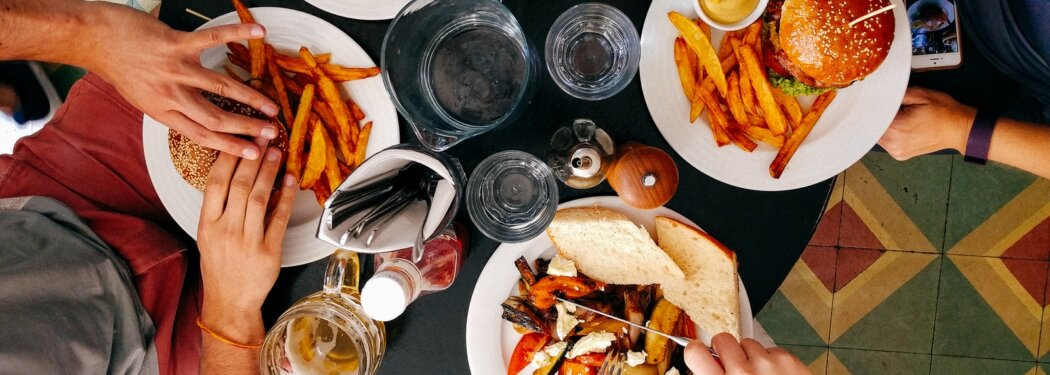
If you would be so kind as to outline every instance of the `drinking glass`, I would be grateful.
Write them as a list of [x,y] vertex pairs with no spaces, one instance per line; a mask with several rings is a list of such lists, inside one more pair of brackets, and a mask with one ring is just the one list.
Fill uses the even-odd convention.
[[435,151],[443,151],[463,140],[491,130],[520,116],[531,98],[538,62],[517,20],[502,3],[492,0],[416,0],[405,6],[390,25],[384,39],[381,55],[381,66],[386,87],[399,111],[408,121],[423,145]]
[[467,206],[469,215],[478,229],[488,237],[501,242],[510,243],[526,241],[542,233],[554,217],[558,203],[558,193],[556,180],[550,168],[543,162],[532,155],[521,151],[503,151],[487,158],[480,163],[469,178],[467,189]]
[[631,20],[620,9],[601,3],[583,3],[568,9],[554,22],[546,38],[545,52],[547,68],[554,81],[563,91],[576,98],[587,100],[601,100],[617,94],[631,82],[637,71],[640,58],[640,38]]

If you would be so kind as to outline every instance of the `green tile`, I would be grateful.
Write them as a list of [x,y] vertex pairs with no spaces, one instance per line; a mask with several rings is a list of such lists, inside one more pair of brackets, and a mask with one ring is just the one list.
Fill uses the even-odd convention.
[[[816,346],[823,346],[827,344],[816,331],[798,311],[796,307],[785,297],[782,291],[778,290],[756,317],[777,344],[786,344]],[[827,331],[829,322],[821,322],[825,325],[819,329]]]
[[[954,160],[945,235],[945,249],[950,249],[1029,185],[1037,179],[1034,175],[1011,167],[996,163],[980,166],[964,162],[962,157],[956,156]],[[981,251],[986,249],[952,249],[957,253],[968,253],[968,251]]]
[[963,375],[970,374],[979,375],[988,374],[1011,375],[1021,375],[1033,370],[1036,364],[1032,362],[1010,361],[979,358],[944,356],[940,356],[934,355],[932,361],[931,370],[931,375]]
[[[933,335],[938,279],[941,261],[934,259],[920,271],[836,339],[830,346],[844,348],[921,353],[929,353]],[[840,311],[851,307],[836,304],[833,311],[836,316]],[[905,254],[912,257],[940,257],[935,255],[921,254]],[[873,288],[878,286],[868,284],[867,288]]]
[[1041,363],[1038,363],[1039,369],[1041,369],[1043,374],[1050,374],[1050,363],[1043,362],[1039,362]]
[[938,302],[933,353],[939,355],[945,355],[1027,361],[1036,361],[1032,354],[970,283],[953,260],[964,256],[948,256],[947,261],[943,262],[943,269],[941,273],[940,294]]
[[810,346],[788,345],[779,346],[797,357],[810,368],[814,375],[822,375],[826,373],[827,365],[827,358],[826,354],[830,348],[823,346]]
[[[949,185],[951,180],[952,155],[929,155],[917,157],[906,161],[897,161],[886,153],[880,152],[870,152],[861,160],[880,183],[888,194],[935,247],[944,251],[941,247],[943,243]],[[898,249],[902,250],[920,250],[918,249]]]
[[[838,360],[849,373],[854,375],[877,374],[912,375],[929,374],[931,359],[929,354],[891,352],[832,348],[831,351]],[[828,375],[836,375],[840,374],[837,368],[829,363]]]

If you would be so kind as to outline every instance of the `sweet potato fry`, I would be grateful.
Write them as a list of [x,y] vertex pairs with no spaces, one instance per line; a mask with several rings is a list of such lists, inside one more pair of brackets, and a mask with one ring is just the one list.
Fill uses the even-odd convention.
[[750,126],[750,121],[747,116],[747,115],[740,92],[739,77],[736,71],[733,71],[728,80],[728,94],[726,98],[728,107],[731,114],[738,124],[742,124],[746,126]]
[[772,132],[765,128],[757,126],[750,126],[743,130],[746,135],[751,138],[768,144],[779,149],[783,147],[784,143],[784,135],[773,135]]
[[730,144],[730,139],[726,131],[728,124],[728,118],[720,106],[712,93],[704,90],[698,90],[697,96],[705,105],[709,110],[709,122],[717,145],[720,147]]
[[[347,106],[355,121],[359,121],[363,120],[366,116],[362,109],[358,105],[352,98],[348,98],[346,102]],[[357,133],[355,130],[352,134],[353,138],[356,138]]]
[[306,134],[308,129],[311,109],[313,101],[315,86],[311,84],[306,86],[303,90],[303,94],[300,98],[299,105],[291,129],[289,140],[288,156],[286,162],[286,170],[290,173],[301,178],[301,160],[305,142]]
[[356,80],[373,77],[380,73],[380,67],[358,68],[350,68],[332,64],[321,64],[321,68],[328,77],[334,81],[339,82],[343,82]]
[[286,71],[297,74],[312,74],[310,67],[302,60],[300,58],[278,53],[274,55],[275,61],[280,68]]
[[[252,78],[261,78],[265,72],[265,55],[264,42],[262,38],[248,39],[251,67],[250,71]],[[232,1],[241,23],[246,24],[256,23],[254,18],[241,0],[232,0]]]
[[310,150],[307,159],[305,169],[300,180],[300,189],[308,189],[314,186],[317,182],[325,168],[326,163],[327,149],[331,147],[326,136],[326,131],[321,125],[319,120],[314,119],[311,126],[312,130],[312,135],[310,145]]
[[[747,113],[758,115],[759,111],[751,81],[745,69],[739,70],[740,75],[739,83],[740,93]],[[751,124],[756,125],[753,121]]]
[[[350,115],[349,111],[345,104],[342,100],[338,89],[332,80],[328,78],[320,68],[310,51],[305,47],[301,47],[299,53],[304,62],[311,67],[314,78],[318,85],[321,96],[328,104],[332,110],[340,129],[340,137],[339,142],[349,144],[348,136],[352,133],[350,128],[351,124],[349,119]],[[345,152],[342,156],[349,161],[354,155]]]
[[770,175],[774,178],[779,179],[791,158],[805,139],[806,139],[826,109],[834,99],[836,95],[836,91],[832,90],[820,95],[814,102],[810,110],[804,117],[801,123],[786,140],[783,147],[779,151],[770,166]]
[[751,46],[747,45],[742,45],[734,39],[730,39],[741,63],[742,68],[746,69],[759,102],[759,105],[765,116],[769,128],[775,135],[784,134],[787,128],[787,120],[772,92],[772,88],[770,83],[763,68],[759,65],[758,58]]
[[366,151],[369,139],[372,126],[372,122],[370,121],[365,124],[361,130],[358,137],[357,142],[357,147],[354,158],[354,162],[353,166],[359,166],[364,160],[366,155]]
[[250,53],[248,47],[240,43],[236,42],[227,42],[226,45],[230,52],[239,59],[246,61],[250,61]]
[[293,79],[289,79],[285,78],[284,82],[286,89],[295,95],[300,96],[303,94],[303,87],[300,83]]
[[800,123],[802,119],[802,113],[801,108],[797,100],[793,97],[787,95],[778,88],[774,87],[772,91],[776,100],[783,108],[794,126]]
[[739,124],[732,120],[730,120],[727,129],[727,133],[734,143],[735,144],[746,152],[753,152],[754,149],[757,148],[757,144],[745,135],[741,129]]
[[326,176],[322,175],[317,182],[313,186],[311,189],[315,194],[315,198],[319,204],[323,207],[328,198],[330,197],[331,193],[334,189],[329,189],[330,183],[326,180]]
[[745,28],[743,32],[742,43],[749,45],[753,45],[758,41],[761,36],[762,30],[762,26],[761,22],[757,21]]
[[684,40],[680,37],[675,39],[674,50],[674,58],[679,78],[685,96],[690,102],[694,101],[695,95],[695,84],[696,80],[693,67],[689,65],[688,58],[688,54],[692,53],[688,48]]
[[250,72],[250,63],[247,59],[243,59],[237,56],[230,52],[227,52],[227,56],[230,63],[246,71]]
[[326,162],[324,172],[328,185],[328,191],[334,191],[343,180],[340,175],[339,164],[335,148],[329,143],[326,152]]
[[721,95],[725,95],[727,87],[724,70],[723,70],[719,59],[712,46],[710,41],[695,23],[679,13],[675,12],[669,12],[668,16],[672,23],[680,32],[688,45],[696,54]]
[[318,54],[314,55],[315,59],[318,64],[326,64],[330,62],[331,57],[331,53],[320,53],[322,54]]
[[267,66],[274,87],[278,103],[281,107],[281,113],[286,126],[293,123],[294,119],[291,108],[284,81],[284,75],[277,67],[274,56],[276,55],[272,46],[265,43],[265,51]]
[[[341,134],[343,130],[339,126],[334,114],[326,103],[317,103],[314,107],[315,112],[321,120],[323,125],[329,129],[330,133],[334,135],[335,145],[340,155],[354,155],[355,143],[351,140],[356,140],[356,137],[349,138]],[[353,161],[343,156],[343,160],[349,162]],[[356,127],[352,123],[350,128],[355,130]],[[346,143],[341,139],[347,139]]]

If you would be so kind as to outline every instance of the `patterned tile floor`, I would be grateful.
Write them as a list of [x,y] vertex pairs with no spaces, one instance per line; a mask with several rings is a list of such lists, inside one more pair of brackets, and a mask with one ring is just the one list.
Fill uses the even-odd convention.
[[778,292],[757,317],[776,341],[808,363],[815,374],[1050,374],[1050,290],[1047,286],[1050,263],[1050,181],[999,164],[980,167],[964,163],[958,155],[930,155],[899,163],[882,152],[873,152],[839,176],[832,199],[812,241]]

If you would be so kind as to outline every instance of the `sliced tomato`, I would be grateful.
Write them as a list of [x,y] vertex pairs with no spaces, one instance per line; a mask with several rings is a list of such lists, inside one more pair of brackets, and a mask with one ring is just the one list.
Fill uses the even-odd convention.
[[528,366],[537,352],[543,349],[551,338],[545,334],[537,332],[532,332],[523,336],[518,343],[513,351],[507,371],[507,375],[516,375],[523,369]]
[[565,298],[577,298],[582,297],[600,288],[604,287],[604,283],[595,280],[576,277],[552,276],[546,276],[537,281],[531,288],[531,293],[529,297],[531,303],[539,309],[547,309],[553,306],[556,302],[554,293],[559,292]]
[[606,353],[590,353],[578,356],[572,360],[574,361],[587,366],[600,367],[604,362],[606,358]]
[[581,357],[578,357],[572,360],[567,360],[563,362],[559,371],[559,375],[596,375],[597,371],[596,367],[589,366],[575,361]]

